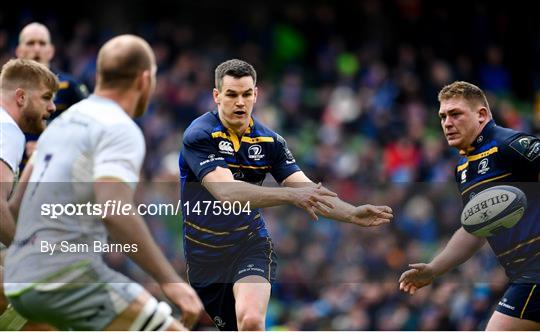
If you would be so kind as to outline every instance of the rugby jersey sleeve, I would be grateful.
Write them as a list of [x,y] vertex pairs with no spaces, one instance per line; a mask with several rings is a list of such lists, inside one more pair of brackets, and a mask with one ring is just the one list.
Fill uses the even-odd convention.
[[225,160],[221,155],[215,141],[209,133],[203,130],[187,130],[183,139],[183,146],[182,153],[184,160],[200,182],[208,173],[209,173],[218,167],[228,168],[228,165]]
[[140,129],[133,123],[122,123],[105,127],[96,143],[94,153],[94,179],[109,177],[115,178],[120,180],[135,188],[139,179],[139,175],[145,153],[145,143],[143,135]]
[[540,173],[540,139],[531,135],[521,133],[510,137],[507,141],[507,147],[502,149],[502,151],[506,158],[510,158],[516,162],[524,166],[525,168],[534,170]]
[[276,133],[276,137],[273,162],[272,166],[271,173],[275,180],[279,183],[283,182],[287,177],[296,172],[301,170],[296,163],[295,159],[288,147],[285,139]]
[[19,128],[17,128],[15,124],[9,123],[0,123],[0,159],[9,166],[14,173],[16,173],[23,156],[25,147],[25,138]]

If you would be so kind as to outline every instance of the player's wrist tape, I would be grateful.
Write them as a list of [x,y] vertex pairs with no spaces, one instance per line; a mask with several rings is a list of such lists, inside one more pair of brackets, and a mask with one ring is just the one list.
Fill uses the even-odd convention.
[[172,309],[168,304],[164,302],[159,302],[154,298],[150,298],[143,307],[139,314],[132,324],[129,330],[134,331],[161,331],[168,327],[174,319],[171,317]]

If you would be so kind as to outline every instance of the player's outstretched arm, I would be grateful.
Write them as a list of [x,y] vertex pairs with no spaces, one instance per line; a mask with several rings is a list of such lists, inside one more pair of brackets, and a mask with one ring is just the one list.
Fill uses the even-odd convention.
[[[182,322],[190,329],[198,319],[203,309],[202,303],[194,290],[178,276],[155,242],[142,218],[137,214],[128,211],[125,215],[107,215],[103,220],[112,238],[122,244],[137,245],[137,251],[129,253],[136,263],[159,283],[165,295],[177,306],[182,310]],[[134,192],[128,185],[112,178],[103,178],[95,182],[94,187],[96,203],[105,206],[107,201],[115,201],[134,206],[133,201]]]
[[399,279],[399,284],[400,290],[413,295],[418,289],[430,284],[436,277],[445,273],[466,261],[476,253],[485,243],[485,238],[480,238],[469,233],[461,227],[456,231],[443,250],[428,264],[422,263],[410,264],[411,269],[404,272]]
[[313,206],[317,205],[323,208],[334,208],[332,201],[333,197],[337,196],[335,193],[321,186],[317,186],[292,188],[276,188],[256,186],[245,182],[235,180],[230,170],[226,168],[218,167],[203,178],[202,183],[217,200],[224,201],[228,201],[232,202],[237,201],[244,203],[249,202],[251,207],[255,208],[259,208],[275,206],[287,204],[292,204],[304,209],[315,219],[317,219]]
[[[387,206],[376,206],[368,204],[362,205],[356,207],[346,202],[342,201],[338,196],[328,198],[333,207],[328,208],[319,204],[313,204],[312,207],[313,212],[335,220],[356,224],[362,226],[375,226],[387,223],[393,218],[392,209]],[[294,188],[298,188],[321,187],[321,184],[314,184],[303,172],[299,171],[292,174],[283,181],[281,185]]]
[[12,190],[13,184],[13,180],[14,176],[12,170],[2,161],[0,161],[0,240],[4,245],[9,246],[14,238],[15,230],[15,224],[14,219],[11,213],[8,202],[8,198]]

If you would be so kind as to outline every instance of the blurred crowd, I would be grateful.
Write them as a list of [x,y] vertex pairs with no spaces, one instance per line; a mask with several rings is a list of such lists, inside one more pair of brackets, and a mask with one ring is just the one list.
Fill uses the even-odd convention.
[[[388,204],[394,208],[394,223],[371,230],[322,220],[313,223],[303,211],[290,207],[266,209],[265,214],[279,259],[278,276],[269,307],[268,328],[304,330],[482,330],[505,286],[506,279],[489,248],[485,246],[473,259],[413,296],[399,293],[397,280],[409,263],[429,261],[459,226],[459,215],[462,206],[454,182],[454,169],[459,153],[447,147],[439,125],[437,94],[441,87],[456,80],[467,80],[486,90],[497,124],[532,133],[540,128],[540,63],[540,26],[529,26],[521,14],[498,4],[478,1],[455,7],[418,0],[375,1],[367,0],[334,5],[329,2],[290,2],[271,5],[257,0],[244,7],[212,6],[210,1],[192,4],[181,14],[183,4],[171,4],[156,11],[160,1],[147,12],[142,1],[135,1],[129,11],[117,4],[102,16],[91,11],[68,22],[53,11],[36,12],[27,7],[7,25],[0,25],[0,62],[13,58],[19,29],[37,19],[49,27],[57,51],[51,66],[69,73],[92,89],[97,48],[111,36],[127,32],[139,34],[151,43],[158,61],[157,89],[148,112],[137,121],[145,133],[147,152],[137,200],[144,203],[176,202],[179,196],[177,163],[182,134],[193,119],[214,108],[212,94],[214,66],[229,58],[240,58],[253,64],[258,72],[259,97],[253,115],[285,137],[300,166],[313,181],[321,181],[350,203]],[[181,237],[181,218],[177,216],[147,217],[148,225],[171,261],[182,273],[185,268]],[[159,292],[146,276],[122,255],[108,256],[111,265]],[[200,328],[212,328],[210,321],[203,321]]]

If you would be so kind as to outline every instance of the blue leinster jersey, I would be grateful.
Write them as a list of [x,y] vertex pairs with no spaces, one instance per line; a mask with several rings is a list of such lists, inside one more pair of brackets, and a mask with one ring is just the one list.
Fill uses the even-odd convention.
[[462,151],[463,156],[459,162],[456,171],[456,179],[464,205],[476,194],[489,187],[502,183],[521,188],[526,195],[528,206],[523,217],[512,229],[502,229],[493,236],[486,238],[511,281],[518,282],[540,282],[540,192],[539,188],[540,156],[540,139],[533,136],[498,126],[491,120],[476,139],[469,151]]
[[267,237],[268,233],[261,212],[244,203],[236,202],[220,203],[200,184],[204,176],[218,167],[229,168],[233,174],[235,179],[257,185],[262,185],[267,173],[271,174],[279,184],[290,175],[300,170],[296,163],[283,138],[257,121],[251,118],[250,124],[243,137],[239,138],[225,127],[219,119],[217,111],[205,114],[194,120],[184,133],[182,149],[179,162],[181,179],[181,192],[183,219],[184,251],[188,262],[206,262],[229,257],[241,250],[243,242],[254,237]]

